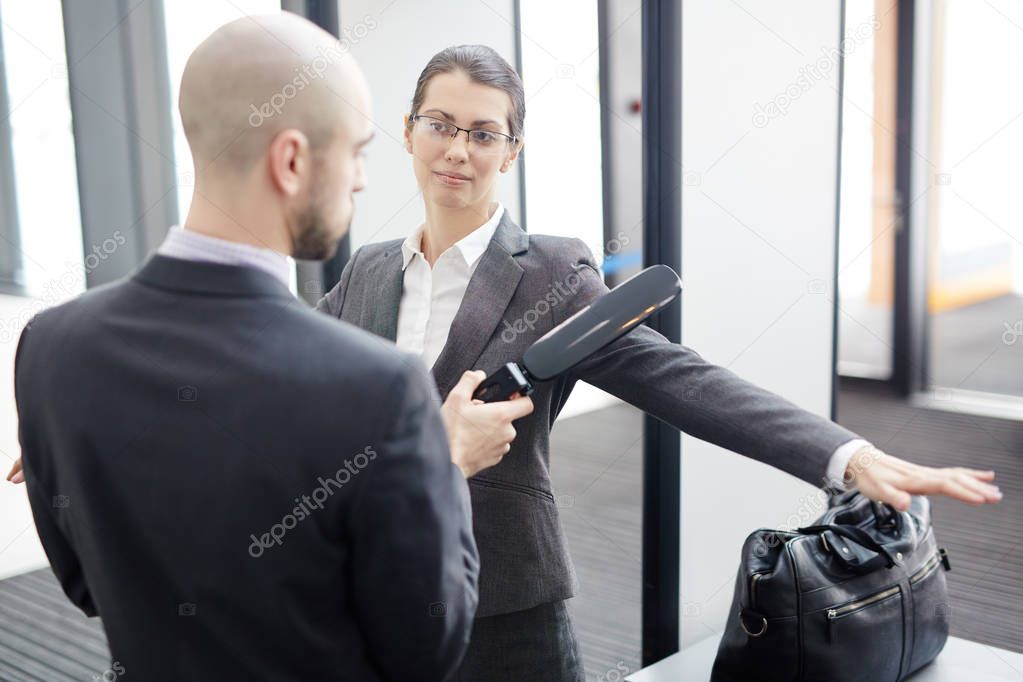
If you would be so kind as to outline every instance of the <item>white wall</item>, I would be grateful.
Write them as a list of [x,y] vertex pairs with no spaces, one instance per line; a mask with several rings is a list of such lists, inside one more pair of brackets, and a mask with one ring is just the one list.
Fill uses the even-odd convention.
[[[838,62],[829,52],[839,41],[840,3],[836,0],[789,0],[779,3],[725,3],[718,0],[687,0],[683,5],[683,280],[683,342],[711,360],[822,415],[830,411],[833,330],[831,294],[835,243],[838,104]],[[688,646],[722,629],[729,606],[741,545],[746,535],[759,526],[800,525],[805,519],[789,519],[794,514],[817,515],[820,511],[810,499],[816,489],[784,473],[688,437],[683,438],[681,570],[681,645]],[[785,113],[765,111],[771,101],[784,105]]]
[[[369,186],[357,199],[351,234],[352,251],[364,244],[404,237],[423,221],[423,206],[413,172],[411,158],[402,144],[403,117],[408,111],[419,73],[434,54],[451,45],[474,43],[486,44],[498,51],[511,65],[516,65],[513,5],[511,0],[489,0],[485,3],[472,0],[445,0],[440,3],[388,3],[365,0],[340,0],[341,36],[348,35],[352,45],[352,52],[366,75],[372,94],[373,116],[378,134],[368,151]],[[499,198],[514,219],[519,220],[521,213],[517,165],[501,177]]]

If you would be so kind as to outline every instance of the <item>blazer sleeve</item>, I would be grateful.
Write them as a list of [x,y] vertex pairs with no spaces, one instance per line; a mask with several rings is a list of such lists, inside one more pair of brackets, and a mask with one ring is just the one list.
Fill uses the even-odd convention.
[[62,495],[56,495],[50,482],[53,478],[45,462],[44,442],[33,424],[35,416],[31,412],[29,395],[32,390],[31,377],[25,375],[23,356],[32,325],[30,321],[23,331],[16,351],[14,372],[15,398],[19,416],[18,433],[28,496],[37,532],[52,569],[67,597],[88,616],[97,616],[97,609],[87,586],[78,554],[60,524],[59,516],[70,512],[69,500]]
[[[582,380],[610,393],[690,435],[778,468],[816,486],[825,485],[828,461],[839,446],[859,436],[829,420],[800,408],[780,396],[746,381],[727,369],[708,362],[692,349],[673,343],[646,325],[641,325],[576,366],[569,375],[569,381]],[[571,258],[562,277],[575,283],[575,292],[558,318],[565,319],[608,291],[586,246],[579,240],[572,240]]]
[[402,374],[386,394],[395,404],[392,417],[385,422],[384,439],[366,470],[367,479],[361,479],[348,528],[353,547],[351,592],[356,614],[372,658],[387,680],[444,680],[460,662],[468,642],[478,599],[477,585],[479,560],[472,527],[468,487],[460,471],[451,461],[435,389],[421,361],[410,357]]
[[361,250],[361,246],[349,259],[344,268],[337,284],[319,300],[315,306],[316,311],[328,314],[336,318],[340,317],[351,276],[355,262]]

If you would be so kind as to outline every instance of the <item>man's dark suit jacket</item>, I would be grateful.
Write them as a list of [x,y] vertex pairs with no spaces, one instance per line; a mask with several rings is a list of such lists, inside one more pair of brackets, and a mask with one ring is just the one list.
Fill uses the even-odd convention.
[[369,334],[311,311],[269,274],[246,267],[191,262],[156,255],[136,275],[39,314],[25,330],[17,351],[15,385],[27,489],[40,538],[65,593],[88,614],[102,616],[113,658],[133,680],[440,680],[457,665],[465,649],[475,607],[478,558],[472,537],[467,485],[450,458],[435,389],[420,361]]
[[[568,555],[549,478],[549,431],[577,381],[586,381],[696,437],[766,463],[818,486],[824,482],[828,461],[838,446],[858,436],[851,432],[709,362],[689,348],[671,343],[647,326],[640,326],[553,381],[537,383],[533,396],[534,412],[515,423],[517,436],[501,463],[469,479],[475,535],[481,558],[478,617],[512,612],[573,596],[577,581]],[[444,347],[431,370],[441,396],[446,397],[464,370],[476,369],[491,373],[507,362],[520,360],[524,351],[541,336],[607,291],[589,249],[578,239],[526,234],[505,213],[471,278]],[[338,284],[317,305],[318,310],[394,341],[403,284],[401,239],[363,246],[351,258]],[[726,480],[707,483],[725,486]]]

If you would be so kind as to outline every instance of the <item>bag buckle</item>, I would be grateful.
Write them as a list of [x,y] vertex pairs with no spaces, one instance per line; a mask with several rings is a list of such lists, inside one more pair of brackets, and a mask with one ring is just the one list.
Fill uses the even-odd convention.
[[[767,618],[758,613],[748,609],[740,609],[738,616],[741,627],[746,634],[751,637],[760,637],[766,632],[768,625]],[[760,619],[759,627],[760,625],[759,631],[754,632],[747,626],[744,615],[750,614]]]

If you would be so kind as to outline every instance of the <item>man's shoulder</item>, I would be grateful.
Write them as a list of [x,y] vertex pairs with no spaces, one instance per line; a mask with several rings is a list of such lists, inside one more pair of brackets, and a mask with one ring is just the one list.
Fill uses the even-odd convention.
[[342,356],[359,363],[362,368],[366,369],[398,371],[407,366],[414,357],[407,353],[402,352],[391,342],[345,321],[307,309],[295,309],[296,322],[302,329],[299,333],[303,340],[301,344],[310,352],[321,352],[327,357],[335,357]]
[[97,319],[95,315],[111,302],[123,294],[130,280],[126,278],[89,289],[71,299],[40,309],[28,322],[27,327],[60,330],[66,328],[70,330],[79,329]]

